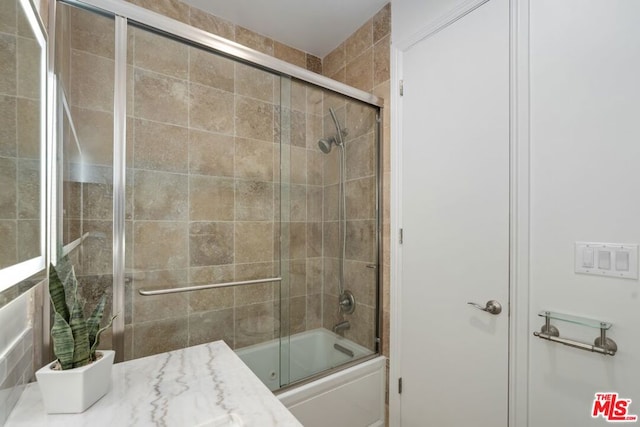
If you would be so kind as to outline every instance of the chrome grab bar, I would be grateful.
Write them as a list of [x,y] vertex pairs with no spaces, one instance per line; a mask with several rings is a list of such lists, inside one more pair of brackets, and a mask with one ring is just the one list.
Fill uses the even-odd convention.
[[202,285],[154,290],[147,290],[141,289],[138,291],[141,296],[153,296],[177,293],[203,290],[221,288],[256,284],[274,282],[281,282],[282,278],[280,277],[270,278],[260,279],[241,281]]

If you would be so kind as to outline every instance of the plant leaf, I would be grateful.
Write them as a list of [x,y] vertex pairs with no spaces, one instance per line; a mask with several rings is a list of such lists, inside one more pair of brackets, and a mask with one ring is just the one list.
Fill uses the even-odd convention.
[[67,306],[72,307],[75,301],[78,288],[78,284],[75,273],[74,267],[70,260],[68,255],[64,255],[58,259],[56,267],[59,277],[64,287],[66,295]]
[[117,317],[117,313],[116,315],[112,316],[107,325],[101,329],[96,333],[95,341],[92,346],[91,349],[91,356],[92,360],[95,360],[95,353],[100,341],[100,335],[107,329],[111,327],[113,320]]
[[56,313],[60,315],[63,320],[68,324],[70,316],[69,310],[66,301],[65,289],[63,283],[55,266],[51,265],[49,276],[49,290],[51,302]]
[[76,300],[72,308],[69,325],[71,328],[73,335],[74,343],[73,366],[74,368],[84,366],[91,362],[90,353],[89,340],[86,321],[84,320],[83,306],[79,300]]
[[[100,328],[100,322],[103,316],[104,310],[106,303],[106,294],[103,294],[96,307],[91,315],[87,321],[87,325],[89,340],[89,344],[91,348],[93,348],[96,338],[98,332]],[[91,357],[93,358],[94,354],[92,349],[91,353]]]
[[63,370],[73,368],[74,344],[73,334],[69,325],[62,315],[57,312],[55,312],[54,323],[51,331],[54,353],[58,360]]

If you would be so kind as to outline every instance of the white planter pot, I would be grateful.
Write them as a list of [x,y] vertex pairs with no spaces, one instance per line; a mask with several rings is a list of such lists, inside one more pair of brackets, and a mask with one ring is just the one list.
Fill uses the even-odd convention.
[[52,369],[54,362],[47,365],[36,372],[37,381],[42,395],[45,408],[48,414],[63,413],[79,413],[83,412],[106,394],[109,389],[111,381],[111,373],[115,352],[111,350],[101,350],[102,356],[99,360],[82,367],[61,371]]

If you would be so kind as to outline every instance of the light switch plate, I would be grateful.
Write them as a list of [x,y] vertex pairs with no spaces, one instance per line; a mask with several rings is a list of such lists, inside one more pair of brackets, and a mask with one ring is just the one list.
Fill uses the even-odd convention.
[[599,243],[597,242],[575,242],[575,273],[633,279],[638,279],[638,244]]

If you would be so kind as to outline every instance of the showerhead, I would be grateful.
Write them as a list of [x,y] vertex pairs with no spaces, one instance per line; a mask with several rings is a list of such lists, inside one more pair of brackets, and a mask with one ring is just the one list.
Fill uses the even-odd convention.
[[336,130],[336,136],[323,137],[318,141],[318,145],[320,149],[323,153],[327,154],[331,151],[332,145],[343,147],[343,135],[346,135],[346,131],[341,128],[338,120],[334,110],[331,107],[329,110],[330,114],[335,126]]
[[318,142],[318,145],[320,149],[323,153],[328,154],[331,150],[333,144],[337,144],[335,137],[331,136],[332,137],[325,137],[321,138]]

